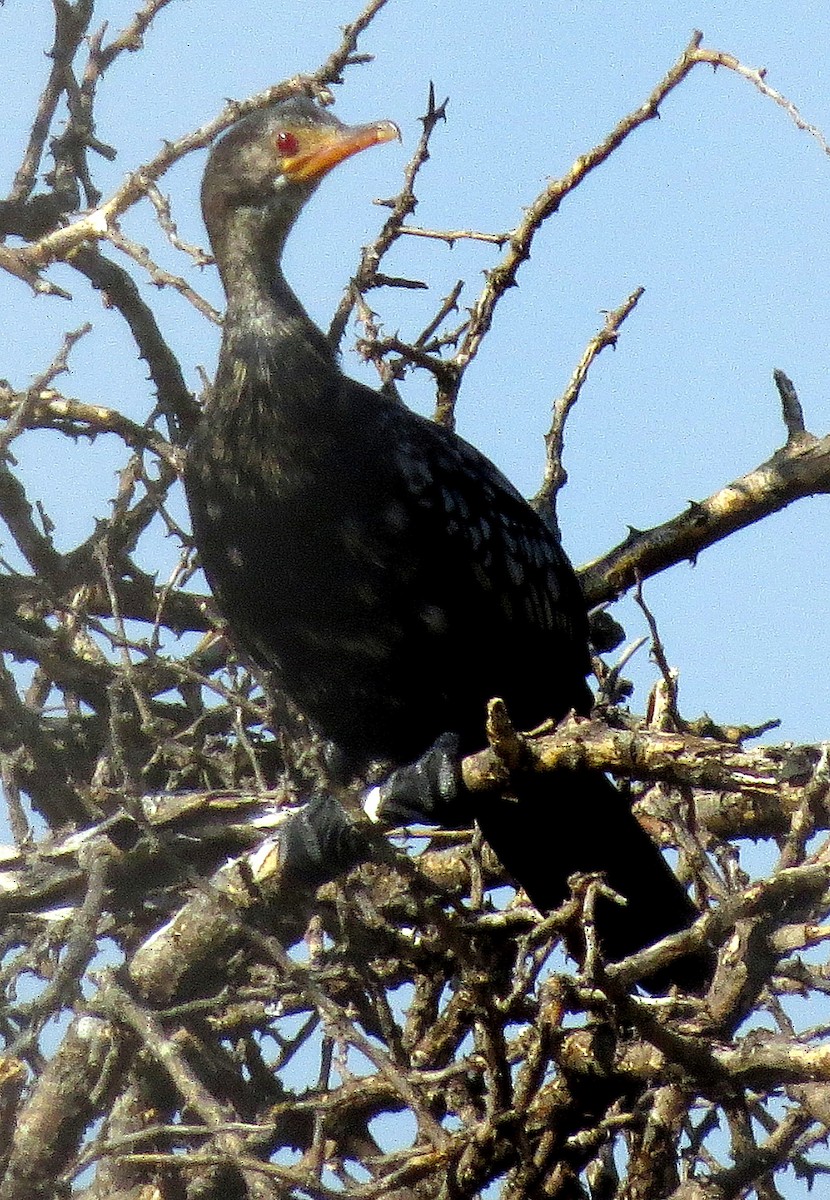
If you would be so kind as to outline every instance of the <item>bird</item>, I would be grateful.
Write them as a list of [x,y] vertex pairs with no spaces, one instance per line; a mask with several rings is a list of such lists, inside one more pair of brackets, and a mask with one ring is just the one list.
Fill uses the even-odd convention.
[[[243,117],[212,147],[200,190],[203,216],[227,301],[217,373],[187,449],[185,480],[195,546],[216,600],[238,645],[257,664],[275,674],[282,690],[336,752],[352,776],[381,763],[396,769],[417,761],[449,734],[460,756],[484,746],[487,701],[498,695],[521,730],[592,708],[587,606],[577,577],[556,535],[492,462],[456,433],[344,374],[332,343],[310,319],[282,273],[282,252],[295,220],[322,179],[347,157],[400,136],[391,120],[348,126],[310,97],[297,95]],[[582,770],[529,781],[517,799],[475,800],[474,816],[503,866],[541,912],[551,911],[568,897],[568,877],[576,872],[601,872],[627,904],[598,901],[596,926],[603,955],[618,960],[691,923],[698,910],[606,775]],[[645,981],[651,990],[700,985],[704,967],[690,954]]]

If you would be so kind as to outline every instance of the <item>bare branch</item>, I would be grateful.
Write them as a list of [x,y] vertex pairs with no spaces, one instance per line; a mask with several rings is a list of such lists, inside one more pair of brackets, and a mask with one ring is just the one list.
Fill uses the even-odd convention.
[[830,436],[819,438],[804,434],[774,453],[770,459],[702,501],[693,503],[685,513],[647,531],[632,530],[624,542],[581,569],[580,577],[590,607],[616,597],[634,585],[639,578],[648,578],[686,559],[694,561],[703,549],[787,506],[796,500],[830,491]]
[[546,435],[546,462],[542,486],[532,502],[549,527],[558,532],[558,523],[556,517],[556,497],[568,479],[563,464],[564,436],[566,423],[571,410],[578,399],[592,365],[601,352],[608,347],[615,348],[621,326],[635,308],[644,292],[644,288],[638,288],[616,309],[607,313],[604,325],[590,340],[564,392],[555,402],[550,430]]

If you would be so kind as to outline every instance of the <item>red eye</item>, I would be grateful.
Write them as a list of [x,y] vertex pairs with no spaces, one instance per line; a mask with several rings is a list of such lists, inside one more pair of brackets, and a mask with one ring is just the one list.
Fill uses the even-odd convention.
[[280,130],[276,136],[276,145],[280,154],[284,156],[288,156],[296,154],[299,148],[297,137],[289,131],[285,130]]

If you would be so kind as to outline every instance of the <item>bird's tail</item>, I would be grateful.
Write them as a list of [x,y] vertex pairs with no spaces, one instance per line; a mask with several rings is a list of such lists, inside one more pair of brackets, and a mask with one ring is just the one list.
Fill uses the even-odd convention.
[[[603,872],[611,888],[626,898],[624,907],[600,896],[595,915],[599,945],[606,960],[617,961],[687,926],[700,914],[659,851],[634,816],[626,800],[604,775],[589,771],[566,771],[525,781],[518,801],[495,800],[476,805],[476,814],[484,836],[511,875],[541,912],[552,911],[568,897],[567,877],[576,872]],[[682,957],[642,982],[649,990],[660,992],[675,984],[685,990],[700,991],[706,986],[712,970],[710,954],[699,953]],[[583,947],[569,941],[569,950],[580,959]]]

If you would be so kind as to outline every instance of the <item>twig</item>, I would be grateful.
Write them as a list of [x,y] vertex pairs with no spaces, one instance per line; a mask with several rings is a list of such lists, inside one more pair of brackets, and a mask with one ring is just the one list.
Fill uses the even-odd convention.
[[542,486],[531,502],[551,529],[558,533],[558,523],[556,513],[556,500],[559,492],[568,479],[563,464],[564,436],[566,423],[571,410],[578,399],[592,365],[601,352],[608,347],[615,347],[621,326],[636,306],[645,290],[640,286],[618,308],[607,313],[604,325],[590,340],[578,363],[564,392],[554,403],[551,427],[545,438],[546,452],[545,470]]
[[490,233],[466,229],[446,230],[437,230],[407,225],[402,225],[399,232],[406,236],[445,241],[451,249],[456,241],[463,240],[473,240],[496,245],[500,248],[511,238],[510,232],[500,233]]
[[648,625],[651,641],[651,654],[660,672],[665,699],[662,708],[662,720],[654,721],[649,713],[649,725],[663,729],[670,728],[676,730],[683,730],[685,726],[678,709],[678,688],[677,673],[670,667],[654,616],[644,598],[642,580],[638,579],[635,587],[634,598],[645,618]]
[[93,13],[93,4],[88,2],[74,7],[57,5],[55,11],[55,36],[50,55],[52,65],[48,81],[41,95],[24,157],[17,171],[9,197],[9,202],[18,203],[29,197],[35,184],[46,141],[61,95],[65,89],[72,61],[88,29]]
[[773,373],[773,378],[779,393],[782,409],[782,413],[787,432],[787,443],[789,444],[806,436],[811,437],[806,430],[804,415],[794,384],[783,371],[776,369]]
[[383,203],[392,210],[371,244],[365,248],[354,276],[330,323],[329,338],[335,346],[340,344],[357,296],[364,296],[367,291],[378,285],[377,272],[381,260],[400,234],[403,222],[414,210],[417,204],[414,186],[417,175],[429,158],[429,145],[431,137],[438,123],[446,119],[446,100],[436,106],[434,88],[430,83],[426,112],[422,118],[422,131],[417,147],[405,168],[402,189],[392,200]]
[[42,394],[50,389],[56,378],[69,370],[68,359],[73,347],[91,331],[91,325],[86,323],[78,329],[65,335],[62,346],[46,370],[37,377],[20,401],[16,404],[0,434],[0,461],[5,459],[9,445],[27,426],[33,410],[38,406]]

